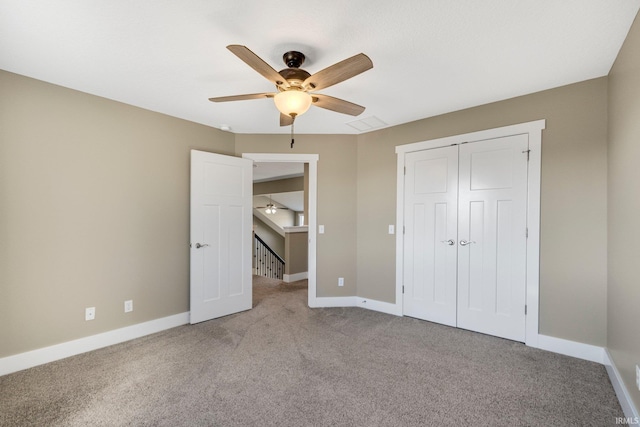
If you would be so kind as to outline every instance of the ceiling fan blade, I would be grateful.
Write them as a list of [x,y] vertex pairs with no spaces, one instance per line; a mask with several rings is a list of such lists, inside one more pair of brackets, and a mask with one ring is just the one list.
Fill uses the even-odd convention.
[[337,98],[325,95],[317,94],[312,94],[313,103],[312,105],[333,111],[354,116],[361,114],[365,109],[365,107],[356,104]]
[[210,101],[215,102],[224,102],[233,101],[246,100],[266,98],[273,98],[275,95],[275,93],[258,93],[254,94],[250,94],[230,96],[217,97],[209,98]]
[[239,58],[267,79],[276,85],[285,88],[289,88],[290,86],[286,80],[279,73],[263,60],[245,46],[241,45],[230,45],[226,47]]
[[367,55],[361,53],[326,68],[310,76],[303,82],[303,86],[310,90],[318,90],[323,89],[341,82],[357,75],[374,67],[373,63]]
[[[274,205],[273,207],[277,210],[291,210],[290,208],[286,207],[279,207]],[[269,207],[270,206],[257,206],[253,208],[256,209],[265,209]]]
[[280,116],[280,126],[287,126],[292,125],[293,121],[292,117],[281,113]]

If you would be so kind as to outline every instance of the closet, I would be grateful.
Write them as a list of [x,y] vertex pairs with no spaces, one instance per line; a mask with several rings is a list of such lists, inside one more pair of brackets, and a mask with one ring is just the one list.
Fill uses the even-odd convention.
[[527,238],[529,134],[520,134],[463,142],[445,146],[401,153],[404,167],[400,208],[404,227],[401,242],[401,257],[402,311],[404,315],[523,342],[526,336],[527,264]]

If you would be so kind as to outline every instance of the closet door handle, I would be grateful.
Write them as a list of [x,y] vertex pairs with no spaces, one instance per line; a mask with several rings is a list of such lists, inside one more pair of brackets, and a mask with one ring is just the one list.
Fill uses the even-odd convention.
[[445,243],[451,246],[454,245],[455,245],[455,241],[454,241],[451,239],[447,240],[440,241],[442,242],[440,243]]
[[466,246],[473,243],[477,243],[474,241],[470,241],[462,240],[458,243],[462,246]]
[[206,247],[211,245],[208,244],[204,244],[196,243],[195,247],[198,249],[201,248]]

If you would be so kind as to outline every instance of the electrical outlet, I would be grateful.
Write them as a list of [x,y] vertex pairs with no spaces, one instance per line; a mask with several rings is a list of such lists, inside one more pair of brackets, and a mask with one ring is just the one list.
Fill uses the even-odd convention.
[[128,300],[124,301],[124,311],[125,313],[132,312],[133,310],[133,301],[131,300]]
[[640,366],[638,365],[636,365],[636,382],[639,392],[640,390]]
[[95,307],[87,307],[85,311],[85,320],[87,321],[96,319],[95,318]]
[[344,287],[344,278],[340,277],[339,279],[338,277],[338,286],[342,287],[343,285]]

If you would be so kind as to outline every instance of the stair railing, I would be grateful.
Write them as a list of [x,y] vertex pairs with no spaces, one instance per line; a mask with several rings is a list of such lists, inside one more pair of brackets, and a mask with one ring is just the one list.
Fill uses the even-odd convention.
[[279,279],[283,279],[285,263],[285,261],[277,254],[256,234],[254,234],[254,244],[255,274],[258,275],[270,278]]

